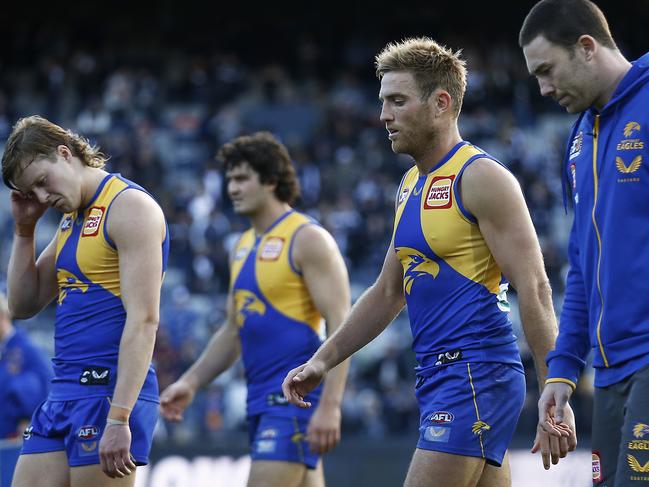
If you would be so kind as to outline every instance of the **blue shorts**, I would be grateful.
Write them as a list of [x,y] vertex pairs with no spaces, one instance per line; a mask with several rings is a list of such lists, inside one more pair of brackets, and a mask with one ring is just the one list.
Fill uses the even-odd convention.
[[456,363],[439,367],[425,377],[418,377],[416,392],[420,410],[420,434],[417,448],[483,458],[490,464],[500,466],[515,430],[525,397],[525,377],[521,364],[483,363]]
[[[31,423],[23,435],[24,439],[21,454],[32,454],[59,451],[66,451],[69,467],[99,464],[99,444],[110,406],[107,397],[92,397],[87,399],[64,401],[45,401],[37,408],[32,417]],[[158,416],[158,403],[140,399],[136,404],[131,414],[129,422],[132,436],[131,453],[137,465],[147,465],[153,434]]]
[[310,469],[315,469],[319,459],[319,455],[311,452],[308,444],[305,440],[309,418],[294,416],[274,416],[267,413],[248,417],[249,427],[249,434],[251,449],[251,457],[252,461],[259,460],[281,461],[301,463]]

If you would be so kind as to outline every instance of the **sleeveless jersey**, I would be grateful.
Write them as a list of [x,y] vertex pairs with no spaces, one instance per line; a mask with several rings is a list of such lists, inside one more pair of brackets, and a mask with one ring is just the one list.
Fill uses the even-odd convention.
[[[104,178],[91,201],[86,208],[64,215],[59,226],[56,241],[56,268],[59,293],[57,301],[55,331],[54,377],[50,396],[50,400],[68,400],[99,396],[111,396],[116,383],[119,346],[126,319],[126,312],[121,299],[118,252],[114,243],[107,234],[106,223],[113,201],[122,191],[133,189],[147,192],[141,187],[117,174],[109,174]],[[155,372],[151,364],[139,397],[157,401],[158,389]],[[163,245],[163,273],[166,268],[169,246],[168,230]]]
[[[317,223],[309,217],[291,210],[279,217],[263,235],[256,235],[252,227],[243,234],[235,247],[231,267],[231,292],[234,299],[236,316],[248,389],[248,416],[272,410],[280,415],[284,408],[274,408],[286,404],[281,389],[282,380],[290,370],[306,362],[321,344],[320,333],[322,317],[313,302],[302,277],[292,259],[292,247],[296,233],[304,226]],[[309,400],[318,402],[321,387],[309,395]],[[291,415],[296,413],[295,408],[291,408]]]
[[405,175],[398,190],[394,232],[394,249],[403,267],[403,285],[413,338],[413,350],[416,355],[419,372],[429,371],[436,366],[465,361],[516,363],[520,361],[515,337],[507,315],[509,308],[506,296],[507,284],[480,231],[475,218],[463,207],[458,184],[465,168],[477,158],[493,158],[470,144],[460,141],[428,174],[420,175],[417,166],[412,167]]

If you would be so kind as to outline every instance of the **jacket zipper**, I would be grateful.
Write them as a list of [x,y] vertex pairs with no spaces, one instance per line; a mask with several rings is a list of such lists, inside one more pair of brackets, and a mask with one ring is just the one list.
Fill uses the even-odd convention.
[[595,214],[598,196],[598,188],[597,153],[597,149],[599,126],[600,116],[596,114],[593,135],[593,159],[594,197],[592,216],[592,220],[595,230],[598,242],[597,284],[598,292],[599,293],[601,306],[596,330],[599,350],[604,362],[605,367],[610,367],[606,356],[601,338],[601,324],[603,316],[604,306],[604,302],[600,280],[600,276],[602,253],[602,244],[600,232],[596,220]]

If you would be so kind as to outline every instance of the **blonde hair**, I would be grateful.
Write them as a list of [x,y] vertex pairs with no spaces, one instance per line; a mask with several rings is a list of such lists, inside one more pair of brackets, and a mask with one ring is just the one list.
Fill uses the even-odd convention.
[[78,157],[87,166],[98,168],[104,168],[107,158],[97,147],[92,145],[87,139],[78,134],[63,128],[42,117],[36,115],[22,118],[14,125],[12,132],[7,141],[2,159],[2,176],[5,184],[11,188],[15,188],[12,181],[32,162],[38,157],[51,157],[59,145],[64,145],[69,148],[73,156]]
[[375,57],[376,75],[380,80],[387,72],[396,71],[411,72],[422,94],[422,99],[426,99],[438,88],[446,90],[450,95],[454,103],[454,112],[455,116],[459,115],[467,83],[466,61],[460,58],[461,50],[455,52],[428,37],[406,38],[399,43],[390,43]]

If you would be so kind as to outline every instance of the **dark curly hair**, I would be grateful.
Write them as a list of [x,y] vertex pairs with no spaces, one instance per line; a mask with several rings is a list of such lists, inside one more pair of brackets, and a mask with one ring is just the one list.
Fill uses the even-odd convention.
[[287,149],[270,132],[258,132],[250,135],[241,136],[223,145],[218,152],[216,157],[222,164],[224,173],[243,163],[248,163],[253,170],[259,175],[260,182],[264,184],[276,184],[275,195],[282,202],[293,204],[300,195],[300,188],[297,176]]

